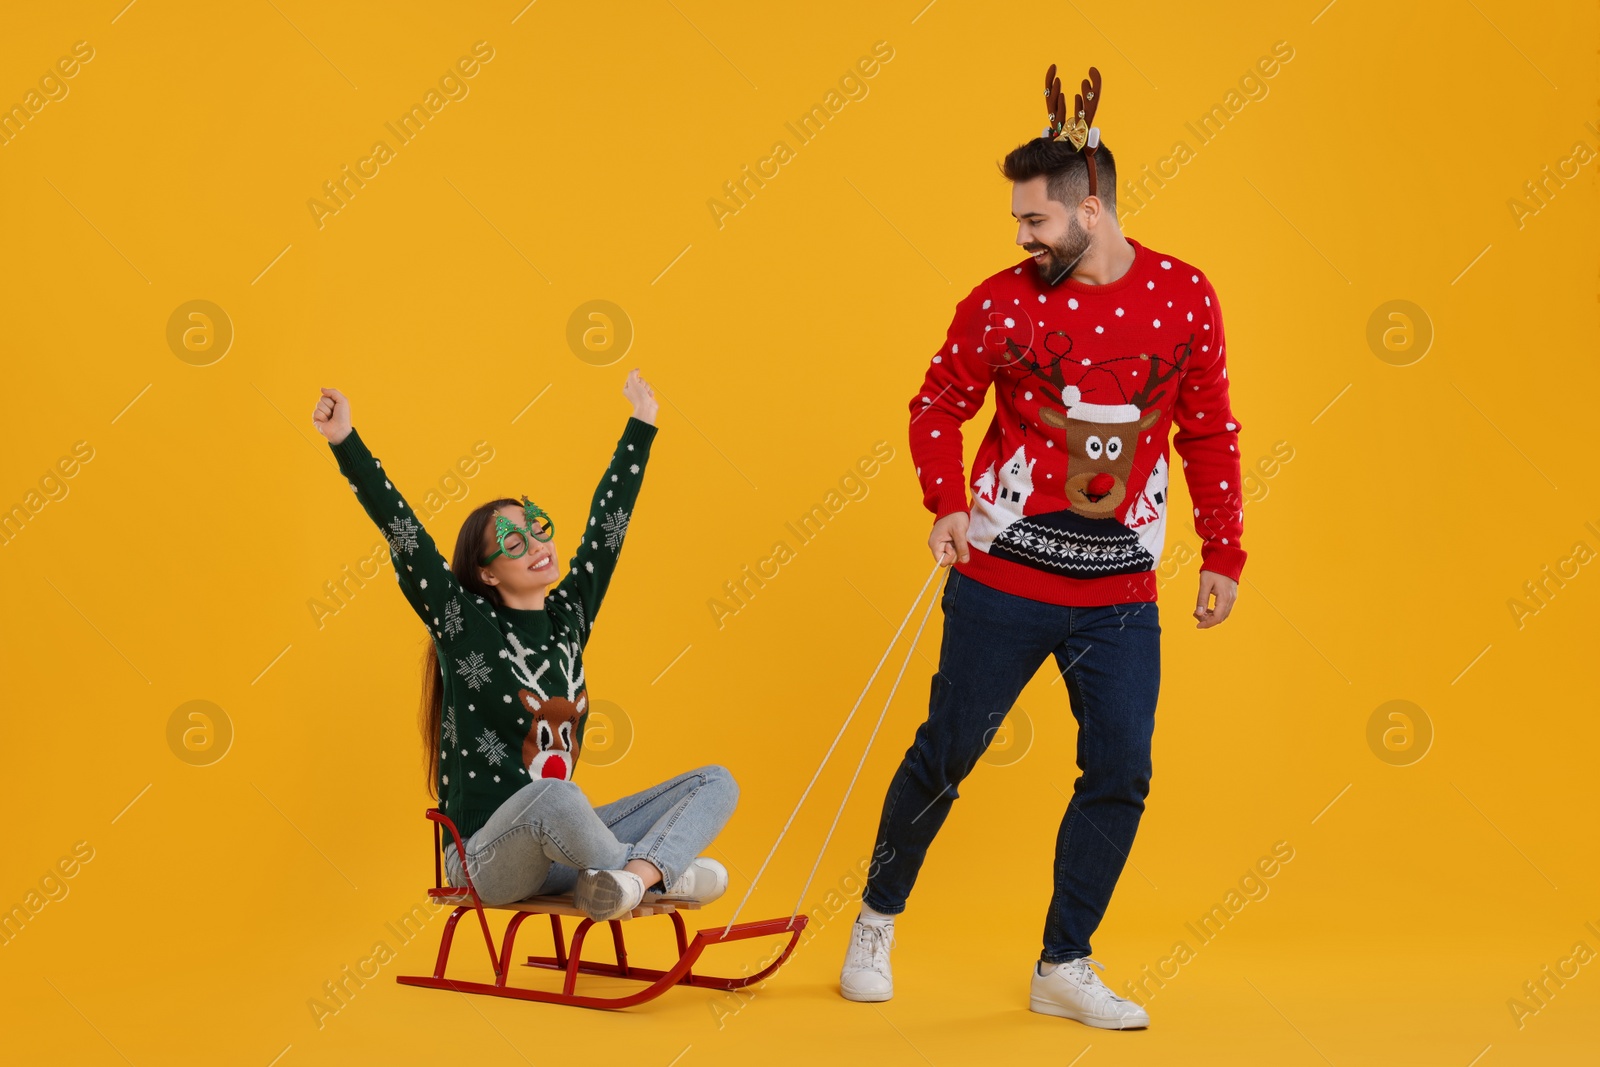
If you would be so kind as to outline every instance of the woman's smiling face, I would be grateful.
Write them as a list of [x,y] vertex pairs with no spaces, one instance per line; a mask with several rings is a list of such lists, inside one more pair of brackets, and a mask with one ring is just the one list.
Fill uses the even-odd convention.
[[[531,539],[521,532],[511,532],[505,536],[505,551],[495,556],[491,562],[482,568],[485,576],[494,578],[497,585],[504,591],[521,594],[537,593],[555,584],[558,580],[557,547],[553,537],[547,541]],[[505,505],[495,512],[520,527],[526,519],[522,505]],[[486,527],[483,555],[489,555],[500,547],[493,524]]]

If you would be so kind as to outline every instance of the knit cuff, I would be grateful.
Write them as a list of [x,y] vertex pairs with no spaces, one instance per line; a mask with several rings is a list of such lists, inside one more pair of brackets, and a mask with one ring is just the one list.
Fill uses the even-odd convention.
[[1201,554],[1202,558],[1201,569],[1219,573],[1238,583],[1248,553],[1239,546],[1208,542],[1202,544]]
[[953,513],[968,512],[970,509],[965,488],[958,484],[950,487],[940,487],[939,492],[931,498],[928,506],[935,516],[936,521]]
[[352,470],[358,461],[373,459],[372,455],[354,427],[343,441],[337,445],[329,441],[329,447],[340,462],[342,469],[345,464],[350,464]]
[[657,426],[630,415],[623,432],[621,439],[622,443],[643,444],[647,445],[652,442],[658,431]]

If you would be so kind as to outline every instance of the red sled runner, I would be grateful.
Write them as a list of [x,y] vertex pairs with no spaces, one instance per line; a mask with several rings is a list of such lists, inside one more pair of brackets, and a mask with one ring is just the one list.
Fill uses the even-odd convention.
[[[806,916],[745,922],[723,928],[699,929],[690,940],[680,910],[699,907],[691,901],[663,901],[641,904],[627,918],[668,915],[674,925],[678,955],[676,963],[665,971],[629,963],[621,920],[609,920],[615,963],[582,960],[584,939],[595,922],[575,907],[571,896],[543,896],[494,907],[512,912],[497,950],[488,923],[485,909],[468,872],[466,887],[444,887],[441,856],[442,828],[448,828],[464,872],[467,868],[463,842],[453,821],[436,809],[428,809],[426,816],[434,825],[435,886],[427,891],[433,901],[456,905],[445,925],[432,976],[398,976],[401,984],[592,1008],[622,1009],[649,1001],[677,984],[731,991],[765,980],[789,958],[807,921]],[[692,968],[708,945],[787,933],[791,936],[778,957],[758,973],[741,977],[720,977],[695,973]],[[523,965],[564,971],[564,981],[560,992],[507,985],[514,944],[519,927],[532,914],[550,917],[554,956],[529,955]],[[471,911],[476,913],[495,976],[493,984],[447,978],[445,973],[458,921]],[[595,996],[575,992],[579,973],[634,979],[648,984],[627,995]],[[568,945],[563,934],[562,916],[581,917]]]

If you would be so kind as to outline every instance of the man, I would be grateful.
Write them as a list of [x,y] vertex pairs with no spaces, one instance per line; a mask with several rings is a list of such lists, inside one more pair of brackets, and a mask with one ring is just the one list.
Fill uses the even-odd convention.
[[[928,544],[940,564],[953,567],[943,591],[944,635],[928,713],[886,791],[874,854],[889,856],[870,877],[841,976],[841,993],[850,1000],[881,1001],[892,996],[893,919],[903,910],[924,857],[965,778],[1044,659],[1055,656],[1078,727],[1078,777],[1058,834],[1042,952],[1031,973],[1031,1010],[1111,1029],[1142,1028],[1150,1022],[1144,1008],[1111,992],[1091,967],[1090,946],[1130,851],[1149,789],[1151,743],[1161,670],[1155,567],[1162,556],[1168,495],[1168,435],[1173,425],[1202,545],[1196,616],[1199,629],[1219,625],[1231,612],[1243,563],[1238,421],[1230,410],[1222,319],[1216,293],[1198,268],[1124,237],[1117,220],[1115,162],[1091,123],[1100,79],[1092,67],[1074,124],[1065,123],[1057,85],[1050,128],[1005,157],[1019,244],[1031,259],[987,278],[962,301],[911,405],[910,444],[926,505],[936,518]],[[980,408],[992,384],[996,411],[977,453],[969,508],[961,428]]]

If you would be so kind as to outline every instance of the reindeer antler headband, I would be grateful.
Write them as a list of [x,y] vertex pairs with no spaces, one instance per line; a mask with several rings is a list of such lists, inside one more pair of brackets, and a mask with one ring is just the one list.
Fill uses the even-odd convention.
[[1050,64],[1045,79],[1045,92],[1049,125],[1040,135],[1056,141],[1066,141],[1085,155],[1088,171],[1089,195],[1097,195],[1097,181],[1095,154],[1100,142],[1100,129],[1093,124],[1101,93],[1101,75],[1095,67],[1089,67],[1089,77],[1082,82],[1080,93],[1075,96],[1075,114],[1069,123],[1066,113],[1066,104],[1060,80],[1056,75],[1056,64]]

